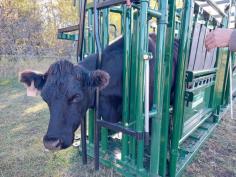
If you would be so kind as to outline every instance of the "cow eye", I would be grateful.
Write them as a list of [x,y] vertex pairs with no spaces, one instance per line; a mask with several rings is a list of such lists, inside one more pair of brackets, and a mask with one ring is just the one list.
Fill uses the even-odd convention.
[[69,98],[69,102],[72,103],[79,103],[77,102],[81,101],[82,97],[82,94],[77,94],[73,95],[73,96]]

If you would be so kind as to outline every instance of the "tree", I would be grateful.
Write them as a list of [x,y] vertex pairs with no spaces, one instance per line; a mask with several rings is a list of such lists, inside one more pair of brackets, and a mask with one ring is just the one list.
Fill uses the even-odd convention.
[[0,3],[0,47],[0,55],[51,55],[55,54],[66,55],[70,54],[70,51],[73,46],[73,42],[63,42],[57,39],[57,30],[59,27],[71,25],[76,23],[76,10],[73,6],[71,0],[56,0],[46,1],[34,0],[1,0]]

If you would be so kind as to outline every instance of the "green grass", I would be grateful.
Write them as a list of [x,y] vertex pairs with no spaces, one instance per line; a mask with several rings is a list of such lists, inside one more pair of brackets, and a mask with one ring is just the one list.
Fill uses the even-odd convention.
[[10,79],[6,80],[0,80],[0,107],[1,111],[0,116],[0,177],[37,177],[35,176],[45,177],[54,176],[52,177],[73,176],[102,176],[106,175],[108,176],[113,174],[113,170],[106,170],[103,166],[100,172],[94,172],[92,162],[90,159],[88,165],[84,166],[81,163],[81,158],[78,154],[78,149],[73,147],[62,151],[51,153],[53,152],[45,152],[42,142],[42,138],[47,129],[49,114],[47,106],[41,99],[40,97],[27,97],[25,94],[25,87],[19,83],[17,79]]
[[[0,156],[1,162],[0,166],[1,176],[58,176],[63,173],[61,170],[66,171],[68,167],[66,161],[68,161],[68,157],[73,150],[72,149],[68,150],[69,154],[64,152],[52,154],[44,152],[42,144],[41,138],[46,130],[48,121],[48,111],[46,106],[40,98],[30,98],[25,96],[25,91],[22,85],[18,83],[17,78],[12,80],[4,80],[0,81],[0,88],[1,101],[0,105],[1,109],[0,120],[1,120],[0,129]],[[61,164],[65,167],[60,168]],[[36,109],[28,109],[31,107]]]

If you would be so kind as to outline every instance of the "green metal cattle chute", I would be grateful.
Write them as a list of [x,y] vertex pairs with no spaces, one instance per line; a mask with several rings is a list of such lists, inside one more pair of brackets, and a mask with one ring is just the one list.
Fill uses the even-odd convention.
[[[158,2],[146,0],[135,0],[130,2],[126,0],[113,0],[95,1],[88,3],[84,0],[75,3],[80,13],[80,24],[58,30],[58,38],[78,41],[77,60],[83,60],[85,55],[96,53],[100,56],[97,68],[102,59],[101,51],[105,48],[116,35],[122,34],[124,38],[124,51],[123,66],[123,102],[122,121],[117,123],[107,122],[98,116],[99,92],[96,93],[97,103],[96,110],[88,110],[87,119],[83,120],[81,128],[82,132],[82,149],[83,162],[86,163],[87,154],[95,159],[95,169],[99,169],[99,162],[114,169],[125,176],[179,176],[190,162],[197,151],[218,123],[229,103],[229,59],[230,54],[227,49],[217,49],[207,52],[204,46],[204,40],[207,33],[217,27],[226,27],[229,19],[228,14],[233,3],[231,2],[224,13],[213,0],[208,0],[204,2],[216,11],[221,20],[217,19],[209,14],[198,1],[187,0],[183,1],[183,7],[176,9],[176,2],[172,0],[159,0]],[[153,57],[148,51],[148,34],[153,31],[157,34],[156,43],[156,61],[154,81],[154,105],[150,108],[146,107],[145,101],[148,96],[147,91],[149,61]],[[179,42],[174,98],[171,94],[172,69],[174,52],[174,39]],[[114,14],[121,19],[121,25],[114,23],[111,18]],[[157,23],[156,29],[150,24]],[[114,30],[114,36],[109,33]],[[171,96],[174,101],[170,104]],[[149,131],[149,121],[151,126]]]

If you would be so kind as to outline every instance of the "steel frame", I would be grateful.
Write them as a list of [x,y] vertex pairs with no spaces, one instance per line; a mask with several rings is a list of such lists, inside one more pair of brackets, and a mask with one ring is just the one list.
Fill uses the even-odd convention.
[[[109,43],[109,28],[110,24],[109,13],[116,13],[122,17],[121,33],[124,37],[123,80],[123,103],[122,122],[116,123],[105,122],[99,115],[99,90],[96,91],[96,109],[87,111],[87,119],[82,120],[81,131],[83,164],[87,163],[87,154],[95,159],[95,169],[99,170],[99,163],[115,169],[125,176],[168,176],[172,177],[180,176],[185,168],[191,161],[197,151],[217,125],[229,101],[226,97],[229,93],[229,78],[227,56],[228,50],[218,49],[216,55],[216,65],[212,68],[206,68],[198,71],[186,70],[188,64],[192,42],[193,29],[199,21],[207,28],[213,29],[217,26],[227,26],[227,13],[220,10],[212,0],[206,1],[223,17],[223,21],[219,23],[192,0],[184,0],[184,8],[177,13],[175,0],[159,0],[158,10],[149,8],[149,0],[132,1],[131,7],[126,6],[126,0],[109,0],[101,1],[95,0],[91,4],[84,0],[79,2],[80,16],[80,25],[58,30],[58,38],[72,40],[76,38],[65,33],[79,30],[78,60],[82,60],[86,54],[98,53],[97,69],[99,68],[102,60],[102,51]],[[144,55],[148,55],[148,40],[149,22],[150,18],[155,18],[157,23],[156,56],[154,95],[154,103],[148,114],[152,124],[150,139],[144,128],[144,88],[145,84],[144,80],[145,66]],[[178,57],[174,105],[170,106],[174,38],[179,37],[180,43]],[[122,133],[121,140],[108,138],[108,129]],[[199,112],[194,112],[194,102],[202,95],[203,103],[196,107]],[[86,125],[88,121],[88,138],[86,138]],[[85,18],[87,18],[88,28],[85,28]]]

